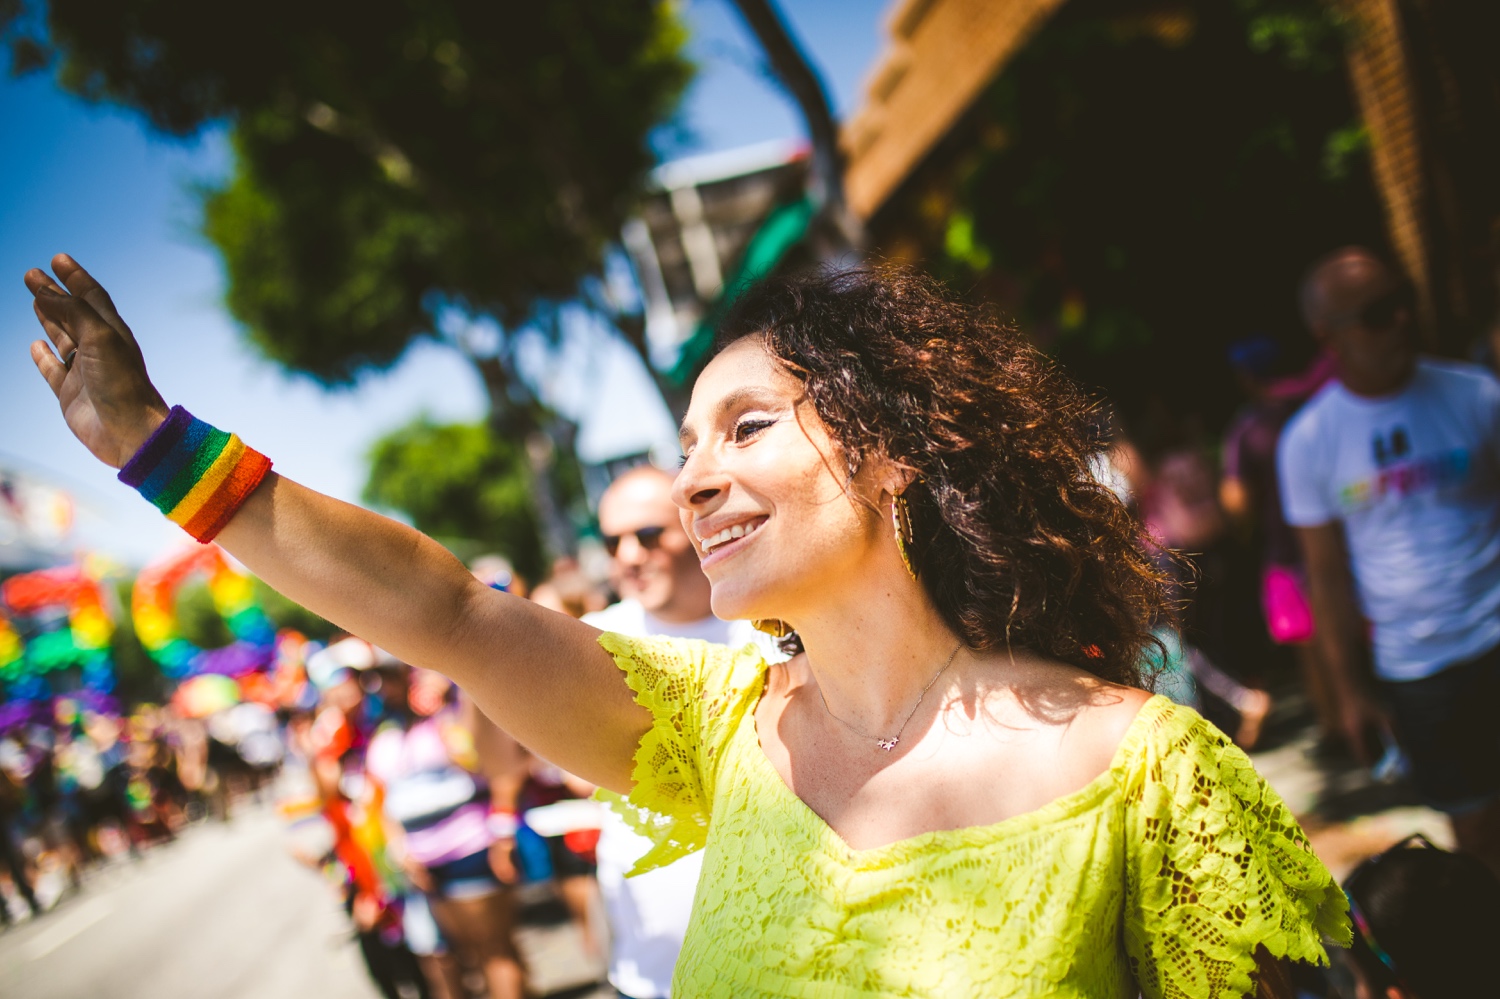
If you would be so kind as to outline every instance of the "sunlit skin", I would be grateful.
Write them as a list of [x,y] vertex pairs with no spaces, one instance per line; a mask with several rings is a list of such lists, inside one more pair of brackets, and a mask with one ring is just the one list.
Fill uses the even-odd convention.
[[[598,512],[601,534],[620,539],[611,564],[611,581],[621,598],[638,601],[655,619],[670,623],[693,623],[710,615],[709,585],[699,566],[697,550],[680,523],[679,512],[672,499],[672,475],[654,467],[646,466],[628,471],[617,478],[601,496]],[[648,548],[639,541],[635,532],[653,528],[664,528],[657,548]]]
[[[959,641],[900,561],[888,518],[892,495],[905,486],[910,473],[883,457],[866,457],[846,489],[848,465],[791,375],[752,338],[715,357],[700,378],[682,431],[686,462],[672,491],[690,538],[737,523],[764,521],[752,535],[703,555],[714,608],[724,618],[782,618],[797,626],[808,652],[774,671],[756,717],[764,751],[790,787],[850,845],[864,849],[933,830],[992,824],[1083,787],[1108,767],[1120,738],[1147,696],[1020,650],[962,651],[910,720],[894,753],[877,749],[872,737],[892,735]],[[649,722],[590,627],[484,587],[441,547],[401,524],[322,496],[273,473],[242,507],[217,540],[277,590],[410,663],[450,675],[499,724],[549,760],[595,784],[628,791],[633,752]],[[165,417],[166,405],[149,381],[140,352],[103,289],[70,257],[52,261],[62,287],[38,269],[25,275],[49,340],[33,343],[32,358],[58,396],[69,426],[100,459],[118,468]],[[76,346],[80,353],[71,371],[60,361]]]

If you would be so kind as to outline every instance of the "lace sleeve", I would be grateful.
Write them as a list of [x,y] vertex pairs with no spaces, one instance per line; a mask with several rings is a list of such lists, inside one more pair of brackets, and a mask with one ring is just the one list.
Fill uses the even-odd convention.
[[652,841],[652,848],[629,873],[636,874],[666,865],[703,847],[708,827],[718,755],[759,686],[765,663],[752,647],[737,651],[702,641],[666,638],[635,638],[607,632],[599,637],[600,645],[614,657],[637,701],[652,714],[652,725],[643,736],[635,754],[632,791],[626,797],[602,790],[596,793],[636,831]]
[[1215,999],[1243,996],[1254,992],[1255,950],[1262,945],[1274,958],[1327,964],[1322,936],[1346,947],[1350,939],[1346,897],[1313,852],[1302,830],[1275,791],[1260,778],[1246,755],[1196,713],[1158,700],[1155,714],[1146,719],[1129,768],[1127,794],[1125,939],[1133,970],[1144,997],[1187,997]]

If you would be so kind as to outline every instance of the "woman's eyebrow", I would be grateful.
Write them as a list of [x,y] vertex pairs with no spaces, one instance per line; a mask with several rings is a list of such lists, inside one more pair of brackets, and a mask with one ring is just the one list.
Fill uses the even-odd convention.
[[[731,391],[718,401],[714,409],[714,418],[720,418],[727,412],[740,408],[747,403],[774,404],[778,401],[773,392],[759,386],[745,386]],[[678,430],[679,445],[685,447],[696,439],[696,435],[685,419]]]

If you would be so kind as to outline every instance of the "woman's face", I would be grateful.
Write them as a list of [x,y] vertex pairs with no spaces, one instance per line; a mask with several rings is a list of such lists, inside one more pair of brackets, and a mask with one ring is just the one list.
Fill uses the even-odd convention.
[[697,380],[680,436],[685,462],[672,492],[711,585],[713,613],[724,619],[781,619],[795,626],[800,614],[840,590],[840,584],[871,571],[877,559],[897,557],[888,525],[875,506],[883,488],[874,462],[861,469],[846,492],[847,462],[803,392],[803,384],[770,355],[758,337],[739,339],[712,360]]

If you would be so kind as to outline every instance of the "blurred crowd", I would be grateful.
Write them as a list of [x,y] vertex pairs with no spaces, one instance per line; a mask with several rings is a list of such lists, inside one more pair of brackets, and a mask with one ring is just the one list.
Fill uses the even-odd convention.
[[[248,753],[251,763],[226,740],[239,741],[233,727],[246,721],[245,710],[229,712],[211,722],[185,716],[173,706],[142,705],[124,717],[86,699],[58,698],[48,714],[36,714],[0,735],[0,920],[11,924],[18,904],[36,915],[79,886],[90,868],[173,839],[187,823],[206,816],[227,817],[230,799],[260,789],[274,772],[274,761]],[[241,705],[258,716],[271,714],[255,705]]]

